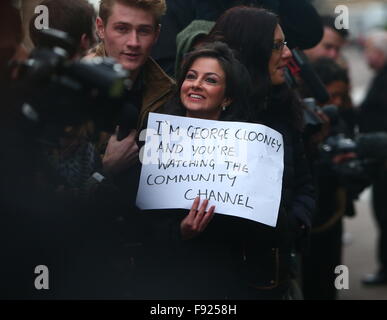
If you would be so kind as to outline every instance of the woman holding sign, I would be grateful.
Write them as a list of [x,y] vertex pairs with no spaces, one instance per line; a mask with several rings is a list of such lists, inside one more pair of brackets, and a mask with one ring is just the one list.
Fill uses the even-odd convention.
[[[166,213],[150,213],[146,215],[147,222],[148,248],[152,248],[148,257],[146,282],[151,287],[143,287],[145,297],[156,298],[220,299],[240,297],[243,283],[240,278],[240,271],[243,254],[241,234],[246,220],[224,215],[214,215],[215,206],[210,207],[207,212],[208,200],[196,198],[189,213],[184,210],[165,210]],[[245,121],[253,116],[249,113],[250,80],[247,70],[235,59],[231,51],[225,43],[215,42],[190,53],[185,59],[177,83],[175,96],[165,107],[165,113],[202,119],[212,120]]]
[[[246,67],[253,81],[254,98],[253,103],[259,114],[256,121],[277,130],[283,135],[284,143],[284,171],[282,187],[282,197],[277,226],[272,228],[257,224],[251,225],[251,229],[245,232],[245,271],[244,275],[251,289],[249,298],[260,297],[263,289],[270,290],[277,299],[287,295],[290,276],[291,254],[294,248],[304,247],[306,242],[306,232],[311,226],[311,216],[315,205],[314,190],[308,164],[304,153],[301,135],[303,123],[302,108],[292,91],[288,88],[285,82],[285,68],[292,56],[287,44],[277,16],[268,10],[241,6],[230,9],[221,16],[210,33],[208,41],[223,41],[237,51],[236,56]],[[261,248],[257,248],[257,243],[264,243]]]

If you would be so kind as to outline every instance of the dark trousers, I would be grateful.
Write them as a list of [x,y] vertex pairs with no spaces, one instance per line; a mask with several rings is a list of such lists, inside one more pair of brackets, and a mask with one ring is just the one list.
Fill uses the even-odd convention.
[[309,252],[305,254],[302,267],[302,276],[304,299],[307,300],[335,300],[337,297],[337,290],[334,285],[335,280],[337,276],[335,273],[335,268],[341,264],[342,244],[342,220],[339,220],[334,226],[322,232],[312,234],[310,243],[310,248]]
[[372,198],[374,215],[377,223],[379,234],[377,242],[377,251],[380,269],[380,271],[387,272],[387,207],[386,209],[387,201],[387,171],[386,171],[378,177],[374,182],[373,187],[373,196]]

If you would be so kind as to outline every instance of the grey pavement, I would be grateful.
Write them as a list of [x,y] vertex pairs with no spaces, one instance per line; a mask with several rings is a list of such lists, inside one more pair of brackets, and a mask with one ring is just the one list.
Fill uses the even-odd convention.
[[343,250],[343,264],[347,266],[349,270],[349,290],[340,290],[339,297],[342,300],[387,300],[387,286],[366,287],[361,284],[361,280],[365,273],[370,273],[377,270],[376,253],[376,245],[377,231],[375,221],[370,206],[371,187],[364,192],[356,203],[356,216],[352,218],[345,218],[343,239],[344,243]]

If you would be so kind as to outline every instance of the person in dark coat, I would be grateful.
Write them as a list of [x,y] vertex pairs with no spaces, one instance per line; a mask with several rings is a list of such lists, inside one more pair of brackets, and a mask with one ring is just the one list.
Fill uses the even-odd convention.
[[[376,71],[376,75],[373,81],[366,97],[360,108],[359,126],[360,132],[366,133],[375,132],[387,132],[387,94],[386,90],[387,80],[387,31],[379,31],[370,35],[367,40],[365,53],[370,67]],[[377,176],[375,175],[373,183],[373,209],[379,230],[378,249],[378,254],[379,270],[372,274],[367,274],[362,282],[367,285],[387,284],[387,216],[385,199],[387,187],[387,171],[385,166],[380,166]]]
[[[289,297],[289,292],[291,273],[291,255],[295,247],[300,248],[306,244],[306,235],[311,223],[311,216],[314,209],[314,190],[309,172],[301,138],[302,119],[300,106],[285,85],[283,68],[291,55],[285,41],[283,33],[274,14],[262,9],[253,9],[245,6],[228,10],[217,22],[209,37],[208,42],[223,41],[236,51],[236,57],[247,69],[252,81],[253,94],[252,105],[254,111],[260,111],[258,115],[248,115],[249,120],[267,125],[281,133],[284,139],[284,170],[281,200],[277,224],[275,228],[258,223],[219,215],[215,216],[202,233],[191,240],[176,242],[166,247],[181,250],[183,259],[176,260],[173,253],[159,255],[158,264],[161,258],[166,256],[171,259],[171,265],[180,266],[173,269],[175,277],[180,282],[159,283],[158,288],[178,286],[183,282],[185,287],[178,296],[188,298],[271,299],[284,299]],[[163,218],[163,224],[168,232],[160,231],[161,224],[153,223],[162,234],[179,235],[171,238],[180,239],[179,225],[171,219]],[[183,67],[182,80],[186,74]],[[184,61],[189,66],[189,58]],[[156,279],[166,278],[156,275]],[[178,269],[186,271],[179,273]]]
[[[130,296],[130,260],[127,249],[122,243],[122,223],[117,223],[122,198],[117,197],[117,189],[105,180],[98,182],[90,175],[96,170],[102,170],[101,158],[94,153],[89,143],[65,153],[63,158],[57,156],[64,148],[55,143],[62,138],[68,138],[59,117],[55,119],[48,110],[59,110],[58,99],[62,106],[91,102],[83,100],[77,95],[65,95],[62,90],[48,92],[50,88],[58,89],[47,78],[47,82],[41,79],[35,84],[38,73],[27,73],[32,77],[23,78],[23,73],[14,73],[15,67],[14,63],[19,53],[23,36],[20,12],[9,3],[1,1],[0,48],[5,49],[0,56],[0,96],[2,100],[0,134],[1,143],[5,151],[0,160],[4,173],[0,182],[0,224],[1,260],[8,262],[2,265],[0,272],[8,276],[1,282],[0,299],[69,299],[114,298]],[[64,31],[70,26],[73,36],[79,35],[79,55],[82,51],[82,40],[93,34],[92,21],[93,8],[87,1],[46,1],[42,3],[50,8],[50,17],[56,17],[55,27]],[[34,285],[34,280],[40,275],[33,272],[38,265],[48,266],[48,290],[38,290]],[[31,84],[38,98],[32,104],[40,121],[32,120],[28,114],[22,112],[22,107],[28,100]],[[63,14],[69,11],[83,16],[81,26],[70,25],[73,17]],[[42,39],[39,34],[35,34],[36,45],[40,47]],[[133,228],[127,231],[133,238]],[[70,7],[76,2],[78,6]]]
[[[247,68],[252,79],[254,92],[253,99],[254,108],[258,113],[256,120],[280,132],[284,138],[285,150],[283,186],[281,206],[278,226],[273,230],[266,229],[264,233],[258,226],[250,243],[267,243],[266,252],[271,248],[276,251],[278,259],[267,270],[278,270],[277,276],[274,280],[267,274],[263,277],[265,285],[258,284],[257,273],[251,275],[251,285],[257,289],[251,296],[259,295],[262,288],[277,290],[277,298],[280,291],[284,292],[288,289],[291,272],[291,252],[296,248],[301,249],[307,245],[307,232],[311,225],[311,217],[315,207],[314,189],[309,171],[301,137],[303,124],[301,106],[299,102],[285,84],[284,68],[292,55],[285,41],[285,37],[276,15],[265,9],[251,8],[242,6],[229,9],[219,18],[209,36],[209,42],[215,39],[224,41],[237,52],[236,56]],[[251,270],[258,269],[265,259],[258,259],[265,256],[262,250],[262,256],[255,254],[250,255]]]
[[[144,241],[146,249],[142,270],[143,284],[140,289],[140,298],[187,299],[215,299],[238,298],[244,285],[240,270],[243,266],[243,248],[244,232],[251,223],[244,219],[222,215],[212,215],[216,207],[212,207],[205,213],[208,200],[204,200],[199,208],[199,198],[196,198],[189,213],[183,210],[155,210],[144,213],[144,225],[147,231]],[[200,48],[188,55],[184,61],[175,96],[164,108],[164,113],[213,120],[244,121],[249,117],[248,96],[246,90],[249,80],[247,72],[233,56],[231,50],[223,43],[214,43]],[[190,92],[205,96],[204,102],[190,100]],[[238,81],[243,78],[243,82]]]
[[[321,145],[316,145],[315,151],[310,150],[309,157],[316,182],[317,196],[317,206],[312,225],[311,242],[309,250],[303,255],[303,279],[304,299],[309,300],[335,300],[338,292],[334,285],[336,275],[334,271],[336,267],[342,264],[342,247],[343,219],[346,213],[354,213],[353,202],[356,195],[353,187],[361,182],[354,179],[351,181],[338,170],[338,166],[354,156],[354,153],[323,154],[320,149]],[[328,58],[319,58],[312,65],[330,95],[330,99],[326,104],[316,101],[322,108],[327,107],[331,110],[337,110],[330,119],[328,137],[322,142],[328,144],[327,139],[331,140],[340,137],[350,138],[354,136],[354,122],[355,114],[353,109],[348,109],[345,103],[349,88],[349,78],[347,70],[343,68],[332,59]],[[342,117],[343,113],[347,117]]]
[[152,55],[159,64],[171,77],[174,73],[176,46],[176,38],[177,34],[189,25],[193,20],[202,20],[215,21],[228,9],[234,6],[241,5],[262,6],[275,12],[281,17],[281,23],[288,38],[289,46],[293,47],[297,46],[301,49],[305,49],[313,47],[319,42],[323,34],[323,30],[319,15],[312,5],[306,0],[291,1],[285,0],[213,0],[167,0],[167,14],[161,19],[162,31],[159,39],[153,50]]

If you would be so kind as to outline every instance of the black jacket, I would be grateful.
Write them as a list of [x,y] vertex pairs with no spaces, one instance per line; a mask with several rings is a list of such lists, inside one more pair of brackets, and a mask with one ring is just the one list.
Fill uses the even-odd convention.
[[365,133],[370,132],[387,131],[387,93],[386,89],[387,83],[387,63],[382,70],[380,70],[373,81],[369,91],[363,103],[360,107],[359,126],[360,131]]
[[152,55],[158,63],[169,75],[173,75],[176,53],[176,35],[185,28],[194,20],[203,20],[216,21],[224,11],[232,7],[239,5],[263,6],[279,14],[289,46],[293,47],[297,46],[302,49],[307,49],[315,46],[321,40],[323,33],[322,25],[318,14],[314,8],[308,1],[304,0],[291,1],[287,0],[180,0],[167,0],[167,14],[161,19],[162,30],[158,41],[153,50]]

